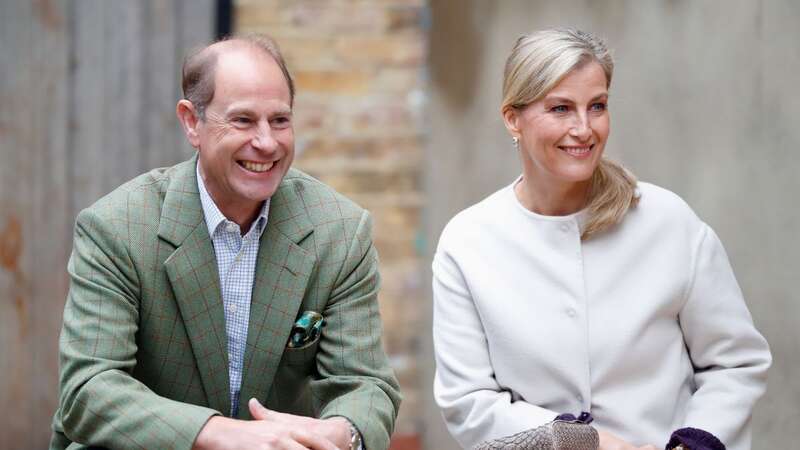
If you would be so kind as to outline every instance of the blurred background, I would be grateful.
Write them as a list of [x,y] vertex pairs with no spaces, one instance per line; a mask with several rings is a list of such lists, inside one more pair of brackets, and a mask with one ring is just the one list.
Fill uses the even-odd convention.
[[511,182],[521,170],[498,111],[503,63],[518,34],[545,27],[574,26],[603,36],[615,51],[617,65],[611,91],[612,134],[606,151],[643,179],[676,191],[721,235],[756,323],[770,343],[774,358],[767,392],[754,413],[754,449],[795,448],[800,414],[800,330],[799,210],[800,159],[800,2],[789,0],[534,1],[530,0],[0,0],[0,418],[0,449],[46,448],[57,397],[57,342],[67,285],[65,265],[71,249],[71,231],[77,212],[137,173],[187,159],[192,154],[175,117],[182,58],[188,49],[233,32],[267,32],[280,43],[296,82],[296,165],[372,210],[384,283],[380,298],[386,348],[405,393],[392,449],[456,449],[432,400],[433,354],[431,339],[430,261],[443,225],[457,212]]

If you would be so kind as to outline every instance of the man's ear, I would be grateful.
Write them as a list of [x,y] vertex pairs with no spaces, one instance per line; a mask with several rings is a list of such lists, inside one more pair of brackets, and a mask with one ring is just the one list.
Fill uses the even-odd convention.
[[520,119],[519,115],[520,111],[518,109],[511,106],[506,106],[501,112],[505,126],[511,135],[513,137],[520,138],[520,132],[518,123]]
[[194,148],[199,148],[199,135],[197,129],[200,120],[193,104],[189,100],[183,99],[177,103],[176,110],[177,117],[182,126],[188,141]]

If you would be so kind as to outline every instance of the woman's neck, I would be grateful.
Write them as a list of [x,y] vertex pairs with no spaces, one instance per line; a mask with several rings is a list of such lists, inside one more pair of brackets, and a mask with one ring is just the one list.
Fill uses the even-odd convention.
[[567,183],[538,182],[530,177],[523,176],[522,180],[514,186],[514,192],[519,202],[527,209],[535,213],[546,216],[564,216],[578,212],[586,206],[590,184],[589,180],[583,182]]

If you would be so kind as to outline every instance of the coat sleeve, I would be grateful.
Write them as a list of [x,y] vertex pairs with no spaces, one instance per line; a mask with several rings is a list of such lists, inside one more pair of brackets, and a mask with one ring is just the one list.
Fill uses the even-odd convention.
[[136,339],[139,317],[139,288],[136,270],[127,252],[125,239],[110,222],[91,210],[85,210],[79,215],[75,229],[73,250],[68,266],[70,286],[65,308],[60,343],[60,384],[59,407],[54,418],[54,434],[50,449],[60,448],[71,441],[93,447],[136,449],[170,448],[175,449],[189,449],[208,418],[219,412],[206,408],[174,401],[157,395],[131,375],[136,363],[137,344]]
[[680,324],[695,372],[694,379],[696,390],[690,400],[684,426],[701,429],[714,435],[731,450],[750,449],[750,421],[754,404],[765,391],[767,370],[771,363],[771,356],[766,340],[755,328],[721,242],[713,231],[704,224],[695,251],[693,278],[688,289],[685,303],[679,315]]
[[503,390],[495,378],[487,340],[487,335],[465,279],[457,263],[441,243],[433,262],[433,334],[436,364],[434,387],[435,400],[440,408],[449,431],[463,448],[472,448],[483,441],[507,436],[551,422],[559,413],[519,400],[515,400],[507,390]]
[[362,434],[364,448],[368,450],[387,450],[401,400],[398,382],[389,364],[381,343],[382,330],[377,297],[380,283],[377,254],[371,239],[372,218],[365,210],[361,215],[353,236],[346,240],[349,245],[340,273],[336,280],[324,314],[326,322],[317,357],[318,378],[310,383],[315,400],[320,406],[320,417],[345,416]]

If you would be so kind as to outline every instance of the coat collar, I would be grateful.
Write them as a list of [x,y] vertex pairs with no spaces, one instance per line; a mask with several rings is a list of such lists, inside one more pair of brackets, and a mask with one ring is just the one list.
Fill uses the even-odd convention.
[[[158,232],[159,238],[171,244],[176,250],[163,262],[187,332],[210,407],[226,414],[230,409],[227,344],[223,306],[214,249],[205,224],[195,173],[197,155],[165,172],[165,192]],[[316,260],[316,255],[297,245],[314,230],[303,200],[303,184],[297,181],[298,173],[291,169],[273,196],[270,205],[270,219],[260,241],[252,298],[239,411],[240,417],[249,417],[246,404],[249,397],[256,397],[264,401],[269,393],[274,376]]]

